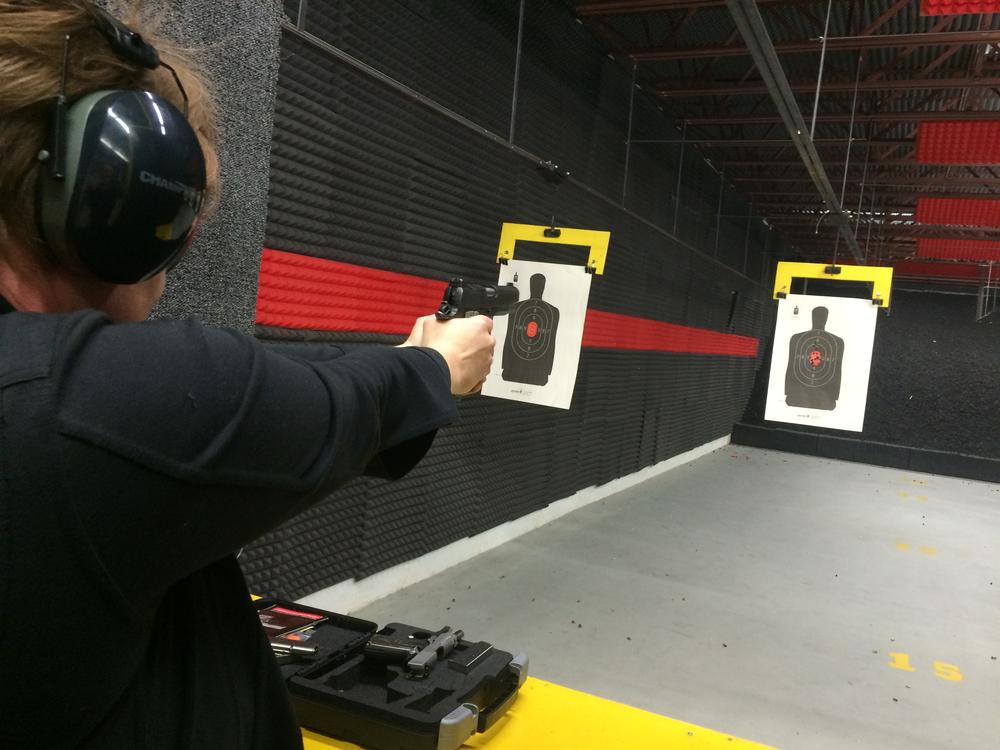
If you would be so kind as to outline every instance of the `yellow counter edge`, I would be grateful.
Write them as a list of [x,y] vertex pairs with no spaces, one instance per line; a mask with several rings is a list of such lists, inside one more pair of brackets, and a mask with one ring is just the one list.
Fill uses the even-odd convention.
[[[674,748],[693,750],[773,750],[767,746],[631,707],[530,677],[522,687],[516,701],[506,715],[487,733],[473,736],[463,747],[496,750],[668,750]],[[305,750],[361,750],[358,745],[328,738],[303,729]]]

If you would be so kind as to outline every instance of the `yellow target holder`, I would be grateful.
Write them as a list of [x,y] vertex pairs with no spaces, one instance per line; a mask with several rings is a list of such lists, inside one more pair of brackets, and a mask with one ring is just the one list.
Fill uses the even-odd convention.
[[869,282],[873,283],[872,304],[888,309],[890,301],[893,269],[889,267],[859,266],[851,265],[834,266],[820,263],[778,262],[772,299],[784,298],[790,292],[793,278],[820,279],[839,281],[854,281]]
[[497,256],[497,263],[505,263],[514,258],[515,246],[518,241],[526,241],[589,247],[589,256],[586,271],[603,276],[610,239],[610,232],[604,231],[511,223],[505,222],[502,227]]

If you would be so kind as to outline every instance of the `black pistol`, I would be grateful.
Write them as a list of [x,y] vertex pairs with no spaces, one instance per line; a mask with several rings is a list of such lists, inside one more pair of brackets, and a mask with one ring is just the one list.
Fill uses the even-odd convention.
[[453,278],[446,289],[441,305],[435,316],[440,320],[485,315],[490,317],[508,313],[513,305],[519,301],[519,291],[513,283],[482,285],[468,282],[460,278]]

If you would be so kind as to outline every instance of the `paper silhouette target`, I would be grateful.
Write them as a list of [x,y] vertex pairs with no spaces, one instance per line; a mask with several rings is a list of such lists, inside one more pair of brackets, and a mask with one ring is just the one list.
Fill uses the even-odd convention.
[[785,380],[785,400],[787,405],[833,411],[836,407],[840,394],[844,345],[844,340],[824,329],[830,312],[826,307],[817,306],[812,309],[812,330],[791,336],[789,347],[789,354]]
[[506,338],[504,343],[501,376],[505,381],[543,386],[547,384],[553,366],[560,315],[559,310],[543,299],[546,277],[541,273],[531,274],[529,285],[531,297],[518,303],[510,310]]
[[520,300],[507,315],[495,316],[494,335],[497,341],[493,368],[482,390],[484,395],[567,409],[570,405],[576,380],[584,324],[592,276],[579,266],[512,260],[500,268],[499,283],[515,283],[519,290]]
[[868,300],[801,295],[789,295],[779,301],[765,416],[769,420],[855,431],[863,429],[877,310]]

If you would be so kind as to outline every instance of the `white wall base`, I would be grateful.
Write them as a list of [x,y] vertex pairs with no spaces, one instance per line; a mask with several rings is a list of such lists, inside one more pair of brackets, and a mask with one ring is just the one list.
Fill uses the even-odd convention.
[[602,485],[585,488],[566,498],[554,502],[544,508],[476,535],[455,542],[414,559],[359,580],[344,581],[309,595],[299,600],[302,604],[346,614],[501,545],[573,511],[631,487],[705,455],[729,444],[731,436],[726,436]]

